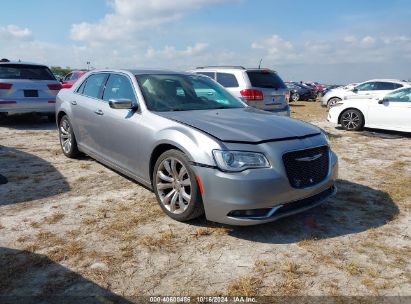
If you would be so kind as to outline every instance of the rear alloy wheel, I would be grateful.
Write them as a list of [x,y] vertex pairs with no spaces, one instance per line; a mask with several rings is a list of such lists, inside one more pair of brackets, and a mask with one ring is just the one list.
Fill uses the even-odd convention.
[[299,101],[300,97],[301,96],[297,93],[293,93],[291,97],[291,99],[294,103],[295,102]]
[[343,99],[337,98],[339,97],[335,97],[333,98],[332,98],[328,101],[327,106],[329,108],[333,107],[336,103],[342,100]]
[[181,221],[187,221],[201,216],[204,212],[204,210],[195,174],[192,170],[187,156],[183,153],[177,150],[169,150],[162,154],[156,162],[153,172],[153,187],[158,201],[161,207],[167,215],[176,220]]
[[341,124],[344,129],[348,131],[357,131],[361,130],[364,125],[364,119],[362,114],[360,111],[353,109],[349,109],[344,112],[341,116]]
[[59,133],[60,143],[62,150],[65,155],[66,156],[70,158],[77,158],[80,154],[72,127],[69,120],[67,116],[66,115],[61,118],[59,125]]

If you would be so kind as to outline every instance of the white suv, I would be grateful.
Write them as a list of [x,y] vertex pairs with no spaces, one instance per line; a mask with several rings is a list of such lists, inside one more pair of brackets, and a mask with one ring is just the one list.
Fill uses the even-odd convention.
[[391,91],[398,89],[403,87],[410,86],[410,83],[405,81],[389,79],[374,79],[359,84],[350,89],[345,87],[343,88],[339,88],[328,91],[321,99],[321,106],[329,108],[333,106],[338,102],[344,99],[364,99],[381,98]]
[[229,91],[236,97],[242,99],[250,106],[275,113],[284,116],[290,116],[290,109],[288,104],[289,100],[289,91],[283,81],[276,72],[268,69],[249,69],[239,66],[208,66],[206,67],[199,67],[189,72],[207,76],[215,80]]

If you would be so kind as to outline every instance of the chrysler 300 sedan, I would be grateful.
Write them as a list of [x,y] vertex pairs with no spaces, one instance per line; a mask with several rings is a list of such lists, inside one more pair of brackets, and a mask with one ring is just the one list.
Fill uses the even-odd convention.
[[337,156],[331,151],[324,133],[315,126],[296,120],[249,107],[208,77],[186,73],[146,70],[95,70],[86,75],[69,90],[62,90],[57,97],[56,112],[62,150],[67,157],[75,158],[82,152],[153,190],[161,207],[168,216],[179,221],[186,221],[205,214],[207,220],[234,225],[250,225],[268,222],[309,209],[321,203],[337,191],[334,185],[338,172]]

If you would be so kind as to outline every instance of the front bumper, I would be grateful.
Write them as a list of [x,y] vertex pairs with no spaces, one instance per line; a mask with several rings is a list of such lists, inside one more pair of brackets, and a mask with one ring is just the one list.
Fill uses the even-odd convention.
[[[211,221],[232,225],[243,225],[241,226],[261,224],[277,220],[277,219],[301,212],[316,206],[321,203],[336,192],[334,184],[338,176],[338,161],[335,154],[331,152],[330,166],[329,173],[325,180],[309,188],[299,189],[292,188],[284,172],[272,168],[264,169],[247,170],[243,172],[234,174],[222,172],[214,168],[198,167],[194,168],[196,174],[200,177],[204,191],[203,196],[203,202],[207,219]],[[247,215],[249,211],[256,213]],[[242,215],[240,211],[244,211]]]

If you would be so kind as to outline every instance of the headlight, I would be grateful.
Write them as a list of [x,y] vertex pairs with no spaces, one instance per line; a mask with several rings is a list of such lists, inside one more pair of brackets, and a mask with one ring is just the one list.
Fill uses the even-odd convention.
[[266,168],[271,167],[266,157],[262,153],[254,152],[232,151],[213,150],[213,155],[217,165],[220,169],[224,171],[239,172],[247,169],[256,168]]

